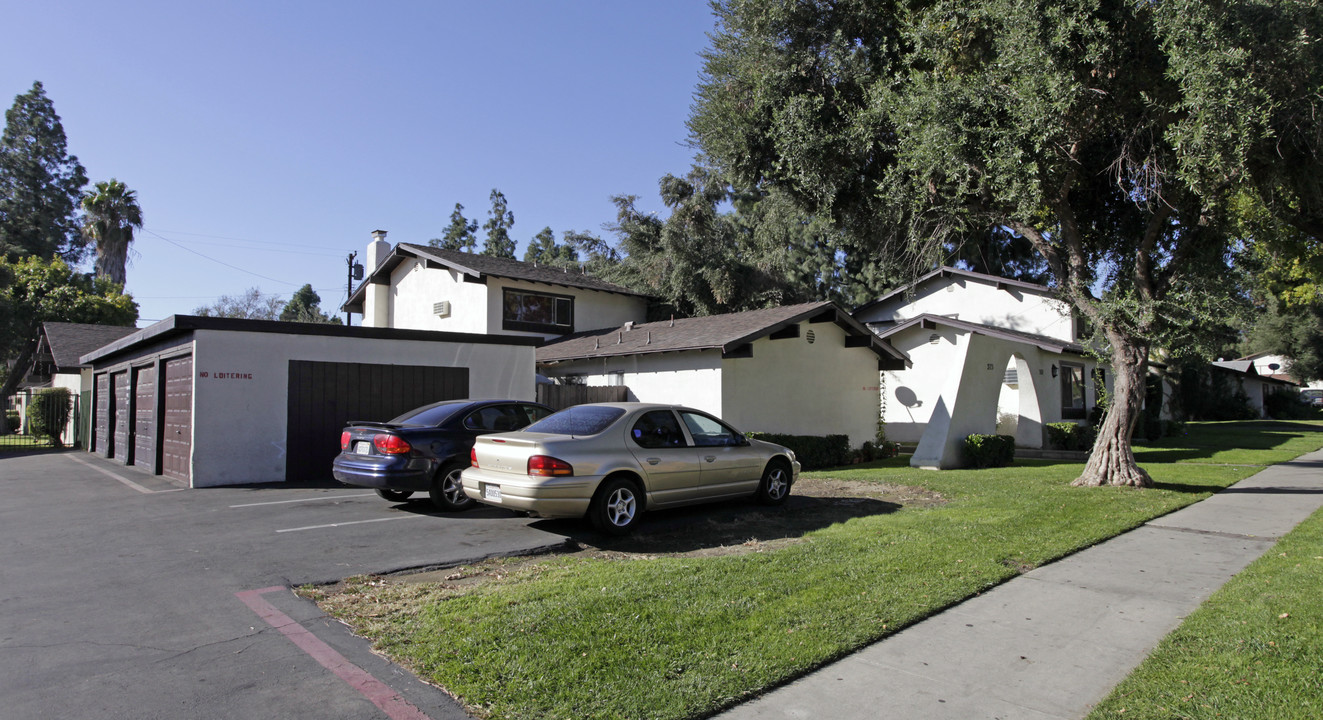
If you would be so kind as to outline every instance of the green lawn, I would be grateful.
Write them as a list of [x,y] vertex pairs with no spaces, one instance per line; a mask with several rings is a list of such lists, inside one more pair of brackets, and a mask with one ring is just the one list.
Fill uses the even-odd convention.
[[1323,604],[1318,596],[1323,584],[1323,510],[1319,511],[1216,593],[1161,643],[1154,653],[1089,716],[1090,720],[1148,718],[1235,718],[1239,720],[1314,720],[1323,716]]
[[1143,452],[1180,454],[1165,461],[1141,460],[1159,486],[1150,490],[1069,488],[1082,465],[1025,460],[1010,468],[976,471],[920,471],[889,461],[810,474],[819,477],[923,487],[948,499],[945,504],[856,517],[807,534],[802,541],[769,552],[713,557],[661,557],[627,560],[557,558],[531,565],[512,564],[500,580],[465,589],[354,577],[337,592],[305,590],[385,653],[456,695],[477,714],[503,718],[683,718],[706,714],[809,671],[1027,570],[1088,546],[1205,497],[1257,471],[1256,467],[1323,446],[1323,425],[1193,424],[1187,435]]

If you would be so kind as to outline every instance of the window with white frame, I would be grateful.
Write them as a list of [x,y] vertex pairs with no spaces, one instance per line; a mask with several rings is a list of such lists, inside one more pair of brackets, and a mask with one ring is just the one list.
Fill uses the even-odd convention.
[[502,325],[504,330],[557,333],[573,333],[574,323],[574,298],[570,296],[557,295],[518,289],[505,288],[503,292]]

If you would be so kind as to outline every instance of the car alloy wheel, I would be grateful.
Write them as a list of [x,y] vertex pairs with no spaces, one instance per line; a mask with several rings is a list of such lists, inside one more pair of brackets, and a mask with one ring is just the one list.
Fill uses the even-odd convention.
[[758,498],[763,504],[774,505],[784,502],[789,493],[790,487],[790,474],[781,463],[772,463],[765,471],[759,489]]
[[637,521],[640,510],[637,485],[628,480],[621,478],[611,481],[600,489],[590,511],[591,520],[600,531],[614,535],[624,535],[631,531]]
[[456,511],[466,509],[474,505],[474,501],[466,495],[463,489],[461,476],[464,466],[456,465],[449,465],[440,472],[431,489],[430,496],[434,504],[443,511]]

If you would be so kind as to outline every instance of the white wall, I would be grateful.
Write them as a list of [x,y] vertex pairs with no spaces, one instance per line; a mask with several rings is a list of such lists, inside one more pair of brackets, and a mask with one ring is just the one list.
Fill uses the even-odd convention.
[[[91,378],[90,371],[83,371],[79,373],[57,373],[52,376],[51,387],[62,387],[68,389],[74,406],[79,406],[76,413],[82,413],[82,409],[79,405],[82,391],[84,387],[84,375],[87,379],[86,387],[90,390],[91,386]],[[63,441],[66,445],[71,446],[76,436],[75,417],[75,410],[71,407],[70,415],[62,436]],[[84,427],[90,427],[87,422],[87,418],[81,416],[77,418]],[[87,414],[91,416],[90,410]]]
[[933,277],[920,288],[913,297],[898,296],[886,302],[855,314],[856,319],[864,323],[894,320],[899,323],[925,313],[950,317],[960,320],[1071,341],[1075,341],[1072,317],[1067,304],[1050,296],[1017,288],[997,289],[994,285],[959,276]]
[[630,389],[630,401],[681,404],[708,412],[719,417],[723,416],[722,393],[722,363],[720,351],[707,350],[604,358],[577,361],[542,367],[540,371],[549,377],[573,375],[583,376],[586,384],[593,386],[624,385]]
[[469,367],[469,396],[535,400],[534,347],[490,344],[452,343],[197,330],[194,335],[194,391],[192,483],[195,487],[284,481],[289,360]]
[[[800,338],[773,339],[765,338],[754,341],[752,358],[734,358],[722,360],[724,418],[742,430],[808,435],[844,434],[849,436],[851,448],[875,439],[878,427],[878,356],[869,348],[844,348],[845,331],[833,323],[810,323],[800,322]],[[814,333],[814,343],[807,343],[808,332]]]

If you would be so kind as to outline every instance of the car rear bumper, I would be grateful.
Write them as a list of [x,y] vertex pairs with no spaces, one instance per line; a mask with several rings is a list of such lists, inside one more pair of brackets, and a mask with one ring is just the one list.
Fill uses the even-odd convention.
[[[462,475],[464,490],[469,497],[485,504],[530,513],[547,518],[578,518],[586,515],[593,496],[602,478],[595,476],[581,476],[540,478],[504,473],[488,473],[478,468],[467,468]],[[499,500],[492,491],[493,487],[499,490]]]
[[423,466],[401,463],[388,464],[347,461],[339,457],[333,463],[332,474],[337,481],[352,486],[403,491],[424,492],[430,490],[433,473],[430,462]]

